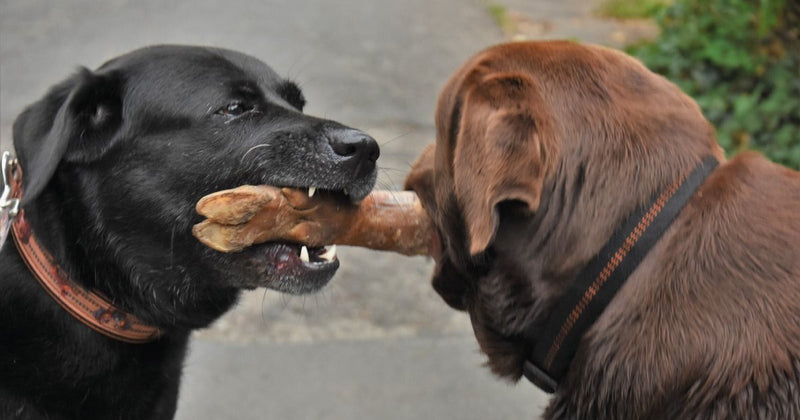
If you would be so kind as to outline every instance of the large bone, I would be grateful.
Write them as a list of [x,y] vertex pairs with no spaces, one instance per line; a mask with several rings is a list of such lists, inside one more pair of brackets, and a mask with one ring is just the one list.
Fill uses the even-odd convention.
[[193,235],[209,247],[222,252],[232,252],[241,250],[253,244],[271,241],[289,241],[315,247],[334,244],[357,246],[378,250],[391,251],[407,255],[427,255],[432,233],[431,223],[416,194],[408,191],[374,191],[358,204],[354,204],[340,196],[319,192],[310,198],[305,191],[292,188],[279,188],[268,186],[244,186],[230,190],[222,191],[205,196],[197,203],[197,212],[208,219],[193,227]]

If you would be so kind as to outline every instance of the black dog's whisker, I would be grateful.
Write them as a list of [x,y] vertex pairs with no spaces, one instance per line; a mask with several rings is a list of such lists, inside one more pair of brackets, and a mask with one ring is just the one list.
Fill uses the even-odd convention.
[[412,131],[410,130],[398,135],[385,142],[379,144],[382,146],[385,146],[401,138],[408,136]]
[[267,319],[265,309],[266,300],[268,289],[264,289],[264,291],[262,295],[261,306],[261,317],[262,323],[266,324],[267,323]]
[[168,268],[171,271],[174,267],[174,245],[175,231],[177,223],[176,221],[176,224],[173,224],[170,240],[170,264]]
[[383,171],[392,171],[399,172],[403,174],[404,174],[408,171],[403,169],[398,168],[384,167],[380,167],[379,169]]
[[315,308],[319,309],[320,307],[319,300],[319,296],[322,294],[320,293],[313,295],[314,297],[315,303],[314,301],[315,307]]
[[379,169],[384,176],[388,179],[388,185],[386,181],[387,180],[380,179],[375,182],[386,189],[387,189],[391,190],[399,188],[392,178],[392,175],[387,172],[384,168],[379,168]]
[[[298,79],[301,74],[301,72],[307,68],[308,64],[299,63],[302,60],[307,60],[308,54],[308,50],[300,55],[295,57],[288,69],[286,73],[290,80],[294,80]],[[296,71],[296,66],[300,67]]]
[[243,155],[240,161],[241,164],[242,162],[243,164],[244,160],[249,153],[256,149],[265,147],[269,147],[269,145],[267,144],[259,144],[248,149]]

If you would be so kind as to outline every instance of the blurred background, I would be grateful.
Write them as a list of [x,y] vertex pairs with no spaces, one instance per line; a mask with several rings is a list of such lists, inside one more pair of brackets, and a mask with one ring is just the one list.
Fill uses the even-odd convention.
[[[624,48],[692,94],[718,129],[720,141],[730,153],[754,147],[776,160],[796,168],[800,162],[800,88],[797,3],[793,0],[495,0],[301,0],[292,1],[126,0],[84,1],[0,0],[0,147],[11,149],[11,124],[22,109],[81,66],[95,68],[109,58],[146,45],[161,43],[202,44],[236,49],[259,58],[300,84],[308,101],[307,112],[365,130],[381,143],[379,189],[399,189],[410,164],[434,135],[433,116],[437,94],[449,75],[472,54],[490,45],[509,40],[563,38]],[[196,332],[186,365],[177,419],[496,419],[537,417],[547,398],[529,383],[510,384],[497,380],[485,368],[466,315],[448,309],[428,285],[432,263],[423,257],[411,258],[347,248],[340,250],[341,267],[332,284],[316,296],[292,297],[262,289],[244,294],[239,305],[208,329]]]

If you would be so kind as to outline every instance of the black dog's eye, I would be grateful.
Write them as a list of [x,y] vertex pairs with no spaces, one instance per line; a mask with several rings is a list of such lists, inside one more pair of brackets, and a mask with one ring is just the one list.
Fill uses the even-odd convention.
[[254,106],[238,101],[232,102],[216,111],[217,114],[227,116],[231,116],[233,117],[241,115],[254,109]]

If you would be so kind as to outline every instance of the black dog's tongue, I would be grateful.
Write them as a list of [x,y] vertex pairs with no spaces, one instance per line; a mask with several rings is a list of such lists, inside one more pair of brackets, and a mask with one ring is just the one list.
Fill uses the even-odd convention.
[[332,245],[327,247],[308,247],[304,245],[285,243],[277,243],[271,242],[265,244],[265,254],[270,261],[279,270],[283,270],[290,269],[296,266],[303,266],[306,268],[313,268],[332,263],[337,261],[336,249],[336,245]]

